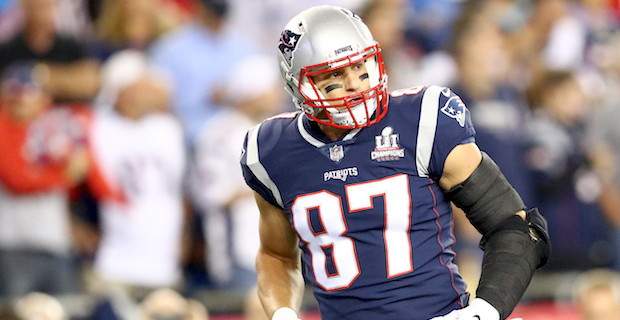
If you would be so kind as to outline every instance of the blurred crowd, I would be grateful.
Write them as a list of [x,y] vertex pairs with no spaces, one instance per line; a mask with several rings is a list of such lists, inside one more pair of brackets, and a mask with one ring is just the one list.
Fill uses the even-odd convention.
[[[540,272],[542,278],[565,273],[579,275],[571,288],[574,304],[583,305],[583,319],[612,319],[620,313],[620,122],[620,0],[53,0],[0,0],[0,299],[3,303],[0,319],[76,319],[64,310],[57,297],[76,295],[89,296],[95,301],[84,319],[207,319],[208,311],[195,295],[204,289],[239,292],[245,299],[245,318],[255,320],[266,319],[256,296],[254,258],[258,249],[258,213],[251,190],[244,183],[238,162],[245,131],[267,117],[294,109],[283,89],[277,64],[276,45],[286,21],[302,10],[322,3],[350,8],[364,19],[381,46],[386,63],[390,90],[433,84],[451,87],[471,110],[478,145],[494,159],[529,207],[537,207],[547,217],[554,250],[550,263]],[[457,261],[473,293],[481,259],[478,234],[458,212],[455,216]]]

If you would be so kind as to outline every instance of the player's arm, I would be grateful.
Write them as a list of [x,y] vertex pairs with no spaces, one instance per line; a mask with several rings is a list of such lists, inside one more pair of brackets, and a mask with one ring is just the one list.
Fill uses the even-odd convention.
[[271,204],[257,193],[254,194],[260,211],[260,221],[259,228],[261,245],[257,257],[256,264],[258,279],[258,293],[263,306],[269,318],[275,320],[297,320],[297,314],[302,302],[304,287],[304,282],[301,271],[301,251],[298,246],[298,239],[282,209]]
[[[450,153],[446,159],[443,176],[439,179],[439,183],[443,190],[450,190],[459,184],[467,180],[482,162],[482,154],[477,145],[473,142],[456,146]],[[513,214],[520,216],[525,220],[525,211],[521,210]]]
[[100,84],[99,80],[100,64],[97,60],[90,58],[86,58],[71,63],[63,64],[56,64],[42,63],[41,66],[46,69],[48,75],[46,80],[45,85],[55,98],[64,99],[68,99],[89,100],[95,97],[99,89]]
[[25,194],[46,191],[57,188],[67,189],[73,186],[70,176],[59,166],[54,166],[50,165],[40,166],[26,161],[22,155],[22,141],[16,141],[9,139],[0,140],[0,183],[8,190],[12,193],[19,194]]
[[472,301],[471,306],[457,312],[465,319],[475,319],[476,315],[480,320],[505,319],[509,316],[523,295],[535,270],[545,264],[549,257],[551,250],[546,221],[535,209],[525,211],[526,207],[518,194],[507,181],[496,164],[485,154],[480,151],[474,142],[456,146],[446,158],[443,174],[439,182],[448,199],[464,210],[468,218],[483,236],[481,246],[484,251],[481,279],[476,293],[477,298]]

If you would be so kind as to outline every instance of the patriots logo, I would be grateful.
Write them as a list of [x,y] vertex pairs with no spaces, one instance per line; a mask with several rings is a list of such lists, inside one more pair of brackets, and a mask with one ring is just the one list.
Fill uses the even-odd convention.
[[456,96],[449,99],[441,109],[442,112],[451,118],[456,119],[460,126],[464,128],[465,122],[465,111],[467,110],[465,105],[462,101],[460,97]]
[[297,34],[289,30],[284,30],[281,35],[279,49],[282,55],[286,61],[289,67],[292,67],[292,62],[294,57],[293,55],[299,41],[303,34]]

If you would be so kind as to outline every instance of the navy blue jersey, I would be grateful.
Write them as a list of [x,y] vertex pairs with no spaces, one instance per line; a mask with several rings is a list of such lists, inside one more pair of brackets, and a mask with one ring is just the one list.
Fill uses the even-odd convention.
[[312,283],[323,320],[364,319],[395,319],[426,320],[464,306],[469,298],[465,284],[453,262],[454,254],[451,248],[454,242],[452,211],[437,182],[442,175],[445,159],[453,148],[462,143],[473,142],[475,132],[468,111],[460,99],[447,88],[431,86],[427,88],[419,87],[391,92],[387,115],[378,123],[366,128],[353,130],[336,142],[322,137],[303,113],[292,113],[269,119],[248,131],[241,161],[245,179],[252,188],[273,205],[283,209],[300,239],[300,246],[303,252],[303,272],[307,280]]

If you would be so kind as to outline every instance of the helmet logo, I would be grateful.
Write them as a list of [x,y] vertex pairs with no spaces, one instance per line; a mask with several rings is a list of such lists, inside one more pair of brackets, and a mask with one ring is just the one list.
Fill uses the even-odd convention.
[[281,35],[279,49],[282,55],[286,61],[289,67],[292,67],[292,62],[294,57],[293,55],[299,41],[303,34],[297,34],[289,30],[284,30]]

